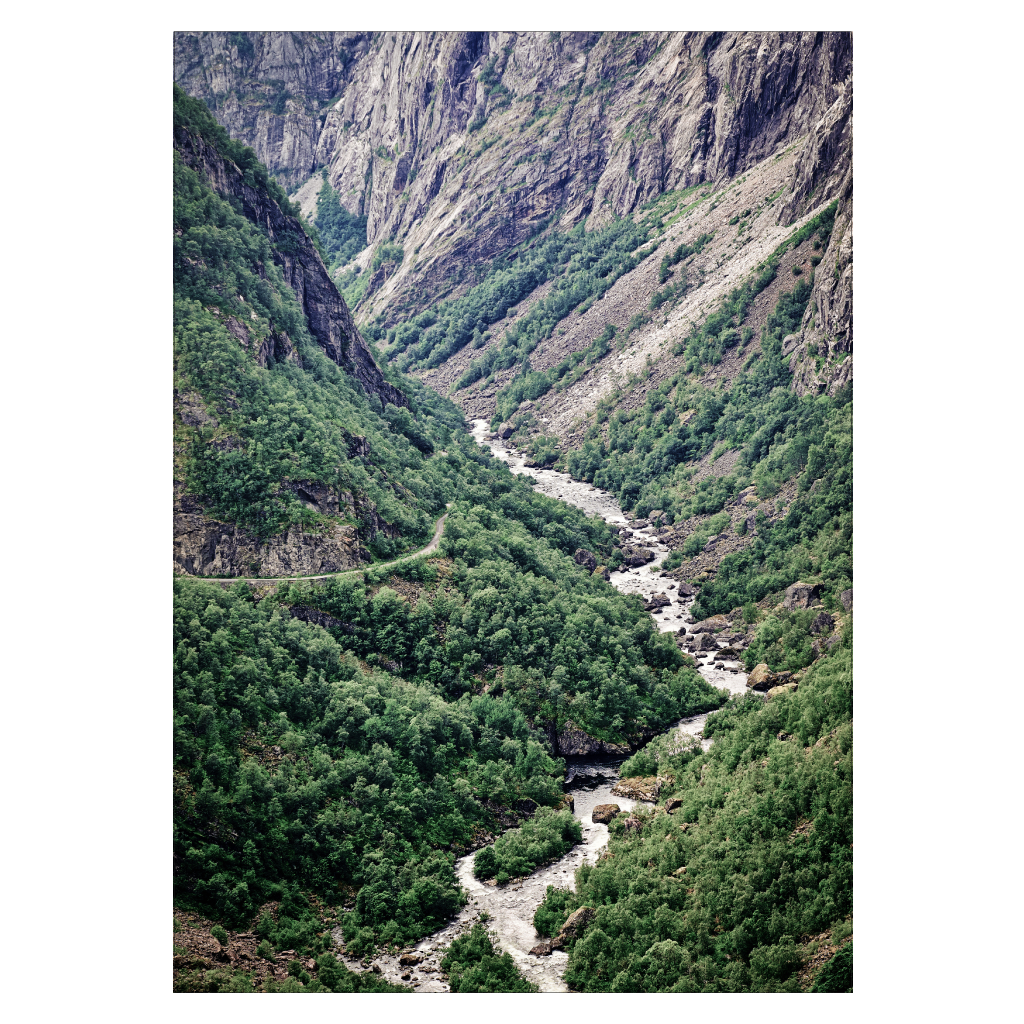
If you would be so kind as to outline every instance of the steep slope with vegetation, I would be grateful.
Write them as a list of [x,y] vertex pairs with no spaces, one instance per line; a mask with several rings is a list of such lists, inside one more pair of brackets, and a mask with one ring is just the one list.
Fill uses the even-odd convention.
[[[491,840],[502,823],[560,803],[563,770],[549,740],[568,719],[618,743],[722,702],[632,599],[623,598],[571,557],[580,547],[611,558],[614,537],[605,523],[539,494],[479,449],[449,402],[395,374],[393,393],[413,395],[409,407],[383,404],[350,363],[329,358],[310,326],[316,311],[301,302],[274,257],[281,235],[265,232],[251,214],[257,202],[285,205],[263,168],[241,151],[256,202],[215,189],[216,177],[188,166],[175,146],[176,336],[179,501],[201,502],[255,536],[298,525],[316,542],[340,516],[322,512],[326,494],[346,494],[379,531],[370,544],[387,555],[385,508],[415,536],[449,500],[448,526],[436,557],[329,581],[261,589],[184,578],[175,582],[175,896],[183,916],[207,915],[223,927],[228,950],[256,935],[261,963],[297,955],[317,957],[312,970],[298,964],[285,978],[258,970],[244,949],[224,968],[183,942],[175,973],[181,990],[356,990],[361,986],[331,957],[331,930],[339,928],[350,953],[413,940],[441,926],[464,902],[452,872],[455,853]],[[194,102],[176,94],[176,139],[200,129],[213,138],[224,176],[240,168]],[[294,218],[295,251],[313,245]],[[282,334],[288,347],[283,356],[267,342]]]
[[[305,575],[359,569],[347,578],[258,588],[181,579],[176,584],[176,898],[182,916],[229,926],[230,970],[182,957],[181,988],[372,989],[332,960],[332,931],[354,953],[411,942],[447,921],[463,901],[452,868],[455,855],[478,847],[477,876],[505,880],[533,869],[576,841],[562,804],[558,733],[569,724],[636,751],[622,773],[668,777],[660,810],[614,821],[609,856],[577,873],[575,892],[553,889],[535,917],[539,934],[556,936],[571,912],[587,909],[567,942],[570,987],[590,991],[848,990],[852,985],[852,60],[849,34],[181,33],[175,37],[175,80],[211,107],[175,91],[176,571],[184,575]],[[620,566],[622,539],[603,522],[538,494],[472,443],[463,416],[483,419],[531,459],[612,492],[628,516],[653,523],[673,552],[663,568],[695,591],[695,630],[731,630],[747,669],[784,686],[725,703],[643,609],[585,566]],[[453,991],[527,991],[512,962],[480,927],[451,946],[445,966]],[[651,735],[702,711],[710,750]],[[449,509],[439,552],[391,570],[372,564],[421,545]],[[243,954],[251,931],[275,966],[256,970]],[[290,200],[256,157],[247,142],[293,192]]]

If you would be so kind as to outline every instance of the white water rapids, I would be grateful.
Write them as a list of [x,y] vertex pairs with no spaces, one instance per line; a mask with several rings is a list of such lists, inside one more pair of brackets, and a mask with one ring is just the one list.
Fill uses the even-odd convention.
[[[450,990],[438,971],[443,948],[487,913],[487,926],[497,937],[497,944],[514,958],[523,974],[543,992],[568,992],[563,977],[569,956],[562,950],[546,956],[532,956],[528,951],[541,941],[533,926],[533,916],[549,884],[575,889],[575,871],[583,862],[594,863],[610,837],[607,825],[590,822],[593,807],[602,803],[617,803],[622,810],[632,810],[636,802],[610,793],[618,778],[622,758],[603,757],[567,758],[567,787],[575,801],[574,814],[581,822],[583,841],[558,861],[533,873],[527,878],[500,888],[482,883],[473,876],[474,853],[456,861],[457,877],[470,898],[465,908],[445,928],[418,943],[415,948],[422,962],[410,967],[401,967],[398,956],[378,955],[373,962],[387,980],[400,984],[412,984],[418,992],[441,992]],[[472,432],[477,441],[509,466],[512,473],[531,475],[536,490],[597,515],[621,529],[629,529],[628,521],[612,494],[553,470],[525,467],[525,458],[489,434],[487,421],[475,419]],[[660,567],[670,552],[649,526],[620,534],[623,540],[650,549],[656,557],[646,566],[610,573],[610,583],[622,593],[640,593],[647,602],[654,593],[664,593],[672,603],[651,616],[660,631],[674,633],[691,620],[688,609],[693,600],[679,597],[673,581],[662,576]],[[713,685],[737,693],[745,692],[746,676],[737,662],[725,662],[725,669],[715,669],[713,653],[697,656],[701,675]],[[678,722],[669,732],[680,738],[701,735],[707,715],[700,715]],[[365,969],[357,959],[342,957],[353,970]]]

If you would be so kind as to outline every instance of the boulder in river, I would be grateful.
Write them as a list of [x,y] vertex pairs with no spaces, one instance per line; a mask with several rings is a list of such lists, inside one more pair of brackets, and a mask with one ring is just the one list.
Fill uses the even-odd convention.
[[808,608],[817,603],[820,596],[820,585],[797,582],[793,584],[786,589],[783,605],[785,610],[791,611]]
[[413,953],[403,954],[399,959],[400,966],[405,967],[410,967],[418,965],[423,959],[421,955]]
[[623,554],[623,564],[633,568],[640,567],[654,560],[654,554],[650,549],[642,547],[638,547],[631,544],[624,544],[621,549]]
[[694,596],[697,592],[696,589],[690,584],[684,581],[679,583],[677,588],[679,596],[686,597]]
[[756,691],[762,692],[766,691],[775,684],[775,675],[771,671],[766,663],[761,663],[754,668],[747,677],[746,683],[747,687]]
[[552,943],[548,939],[539,943],[529,950],[530,955],[539,956],[549,956],[552,951]]
[[729,646],[717,652],[719,657],[724,660],[736,660],[739,656],[739,652],[735,647]]
[[620,813],[621,809],[618,804],[613,803],[609,804],[601,804],[594,807],[592,813],[592,823],[609,824]]
[[652,612],[671,605],[671,600],[663,593],[652,595],[650,599],[645,605],[645,611]]
[[506,422],[500,425],[497,431],[497,437],[503,440],[508,439],[514,433],[514,428],[511,423]]
[[717,642],[711,633],[701,633],[696,642],[695,649],[700,652],[713,651],[717,652],[718,648]]
[[597,560],[595,555],[587,549],[580,548],[575,551],[574,560],[576,564],[582,566],[592,573],[597,567]]

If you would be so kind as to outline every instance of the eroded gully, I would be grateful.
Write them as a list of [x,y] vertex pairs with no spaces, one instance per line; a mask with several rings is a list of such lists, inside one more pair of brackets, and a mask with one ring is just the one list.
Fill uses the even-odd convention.
[[[523,974],[543,992],[568,992],[563,977],[569,956],[559,949],[544,957],[528,953],[540,940],[533,926],[533,916],[550,884],[575,889],[575,870],[584,863],[594,863],[609,840],[608,826],[590,821],[593,808],[600,803],[617,803],[622,810],[631,810],[638,802],[610,793],[618,778],[622,758],[567,758],[566,788],[574,797],[574,814],[580,821],[584,840],[558,861],[539,870],[522,880],[500,888],[480,882],[473,876],[474,853],[456,861],[456,874],[470,901],[447,927],[416,944],[414,956],[422,958],[418,964],[403,967],[396,955],[375,956],[374,964],[385,978],[399,984],[412,984],[419,993],[449,991],[438,966],[444,949],[457,936],[465,932],[486,912],[487,928],[496,934],[498,945],[513,957]],[[537,491],[565,501],[620,528],[622,539],[651,550],[655,558],[645,566],[610,573],[610,583],[622,593],[639,593],[647,602],[655,593],[664,593],[671,603],[651,616],[660,631],[674,633],[692,621],[688,609],[693,599],[679,596],[672,580],[662,575],[660,567],[670,553],[651,527],[632,528],[612,494],[553,470],[525,467],[525,458],[489,434],[486,420],[474,420],[472,435],[517,474],[529,474]],[[744,693],[746,677],[739,662],[724,662],[724,668],[714,668],[714,654],[698,655],[700,674],[714,686]],[[691,736],[700,736],[705,749],[711,744],[701,736],[706,714],[680,720],[669,732],[683,745]],[[354,958],[343,957],[354,970],[366,969]]]

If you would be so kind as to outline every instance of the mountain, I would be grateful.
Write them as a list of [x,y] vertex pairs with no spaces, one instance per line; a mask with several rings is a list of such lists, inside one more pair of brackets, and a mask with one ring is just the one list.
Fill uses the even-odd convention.
[[[175,38],[175,900],[183,932],[176,987],[352,991],[378,983],[335,962],[333,934],[357,955],[431,934],[460,907],[453,856],[482,845],[499,882],[542,863],[573,841],[560,785],[566,750],[631,750],[622,773],[662,779],[658,812],[612,823],[611,855],[577,872],[575,890],[551,888],[533,921],[554,939],[569,921],[567,983],[591,991],[844,990],[852,984],[852,620],[853,545],[852,38],[848,33],[176,33]],[[697,599],[687,637],[659,633],[640,601],[610,588],[604,573],[640,556],[605,521],[538,493],[473,442],[465,419],[480,419],[535,467],[550,467],[610,492],[638,529],[651,525],[672,553],[661,568]],[[445,970],[461,990],[520,991],[529,986],[482,931],[451,945]],[[751,678],[772,694],[729,698],[695,671],[691,654],[725,630]],[[707,752],[658,735],[683,716],[720,709],[706,723]],[[232,928],[222,964],[199,952],[212,922]]]

